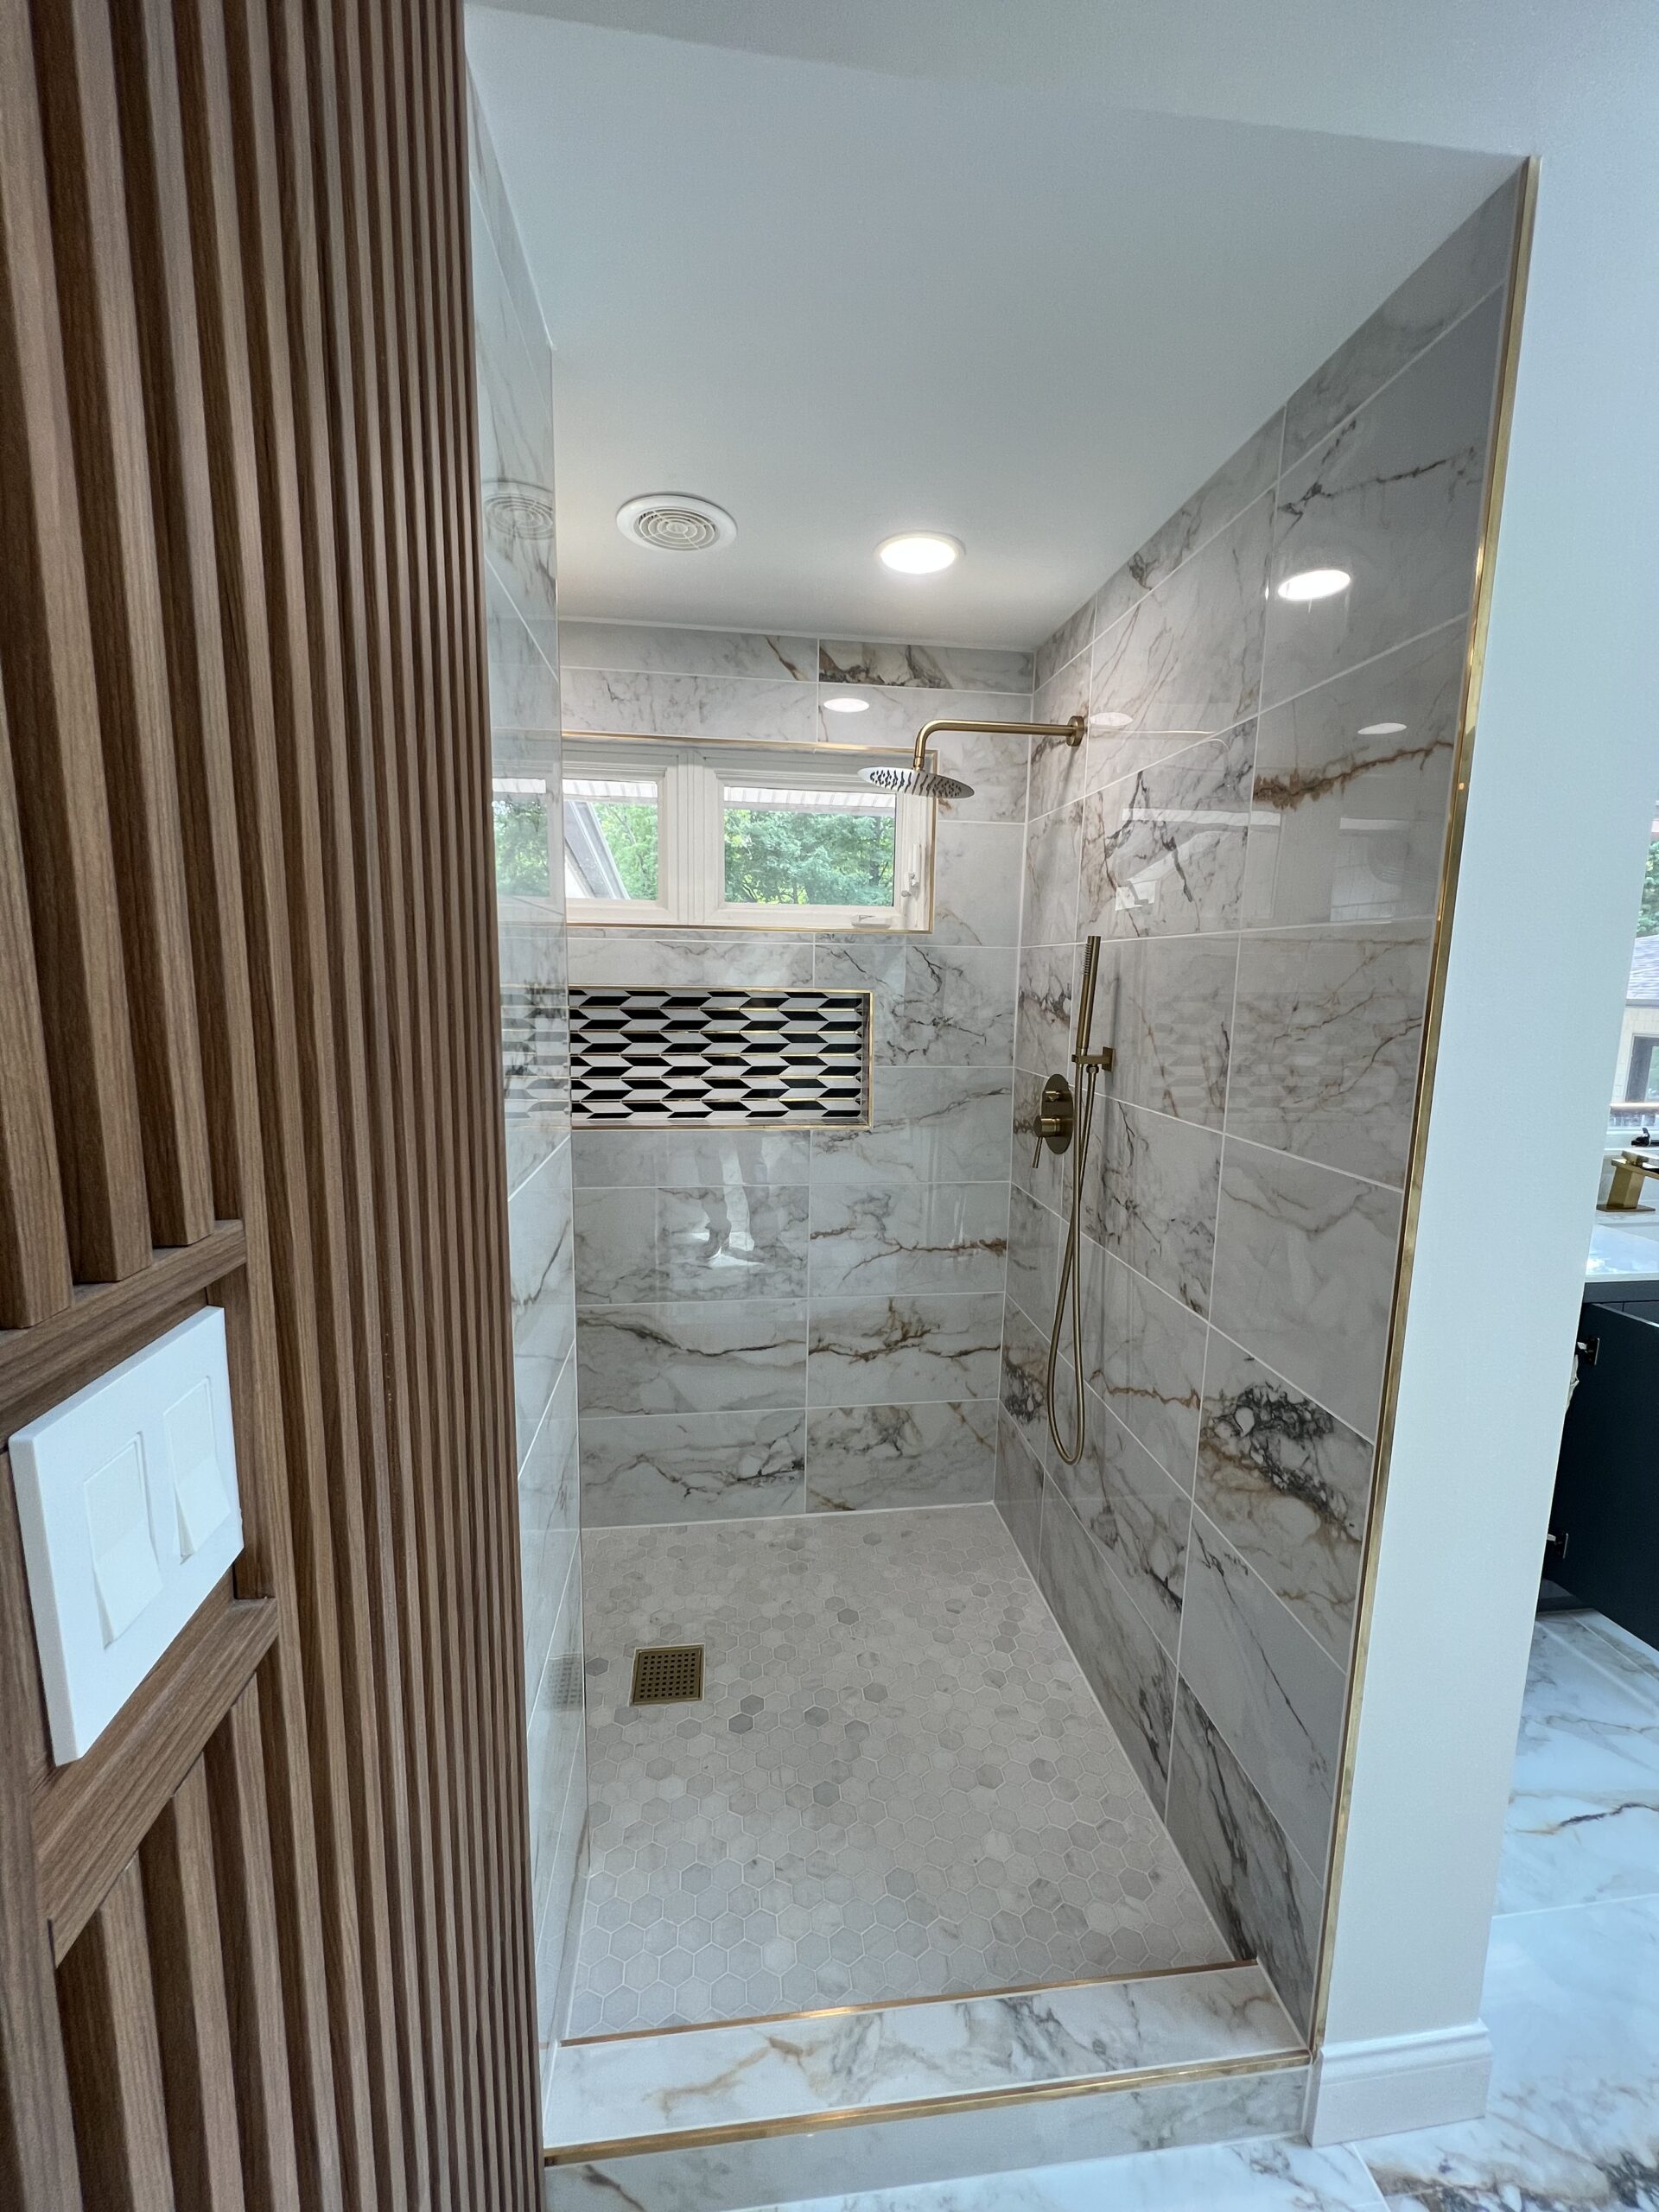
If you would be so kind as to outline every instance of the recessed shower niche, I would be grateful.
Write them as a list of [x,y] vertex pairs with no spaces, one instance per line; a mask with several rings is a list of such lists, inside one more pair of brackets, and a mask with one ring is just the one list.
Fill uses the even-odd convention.
[[[1494,423],[1521,199],[1501,164],[1414,176],[1395,148],[1353,189],[1321,170],[1349,237],[1296,245],[1268,213],[1302,148],[1236,147],[1225,225],[1271,303],[1181,400],[1178,286],[1136,341],[1168,371],[1156,505],[1047,360],[951,354],[1020,468],[960,430],[957,396],[900,365],[872,385],[855,284],[822,342],[858,391],[858,431],[821,467],[779,416],[727,426],[753,467],[748,498],[698,477],[734,522],[700,551],[629,542],[598,458],[630,437],[572,371],[559,505],[560,613],[547,543],[512,540],[486,510],[532,1816],[551,2201],[741,2203],[1166,2140],[1293,2132],[1300,2120],[1478,556],[1492,528]],[[555,378],[541,312],[594,334],[632,308],[562,245],[511,63],[517,32],[483,35],[474,248],[485,477],[552,483]],[[1024,325],[1065,328],[1090,283],[1099,146],[1066,145],[1052,182],[1065,296]],[[659,1705],[632,1697],[642,1649],[698,1645],[702,1694]],[[906,531],[958,540],[933,575],[893,576],[878,544]],[[630,180],[567,104],[602,205],[627,207]],[[613,406],[664,389],[633,351],[607,356]],[[682,351],[674,399],[712,420],[722,402]],[[918,119],[923,155],[961,176],[960,154]]]

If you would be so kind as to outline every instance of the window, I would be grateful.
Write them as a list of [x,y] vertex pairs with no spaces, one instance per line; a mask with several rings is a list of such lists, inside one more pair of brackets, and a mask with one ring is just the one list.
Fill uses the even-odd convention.
[[[861,779],[860,770],[875,759],[902,762],[908,755],[850,747],[573,736],[565,741],[563,791],[564,879],[571,924],[920,931],[931,925],[932,801],[879,792]],[[521,833],[501,812],[509,799],[497,783],[497,862],[504,891],[518,887],[501,871],[505,835],[521,834],[527,847],[545,837],[545,813]]]

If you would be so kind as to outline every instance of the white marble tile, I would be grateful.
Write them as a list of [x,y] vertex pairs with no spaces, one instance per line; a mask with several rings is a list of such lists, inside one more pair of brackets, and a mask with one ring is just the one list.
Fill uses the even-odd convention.
[[1460,616],[1423,639],[1395,649],[1262,715],[1259,723],[1243,901],[1245,925],[1382,921],[1433,915],[1438,894],[1466,645],[1466,625]]
[[[528,1772],[530,1803],[535,1808],[563,1804],[574,1766],[580,1758],[583,1727],[583,1685],[580,1560],[572,1558],[543,1672],[528,1703]],[[550,1901],[556,1859],[557,1830],[553,1825],[532,1816],[530,1840],[532,1912],[543,1916]]]
[[1010,1295],[1004,1308],[998,1391],[1002,1409],[1039,1466],[1046,1466],[1050,1447],[1046,1420],[1046,1320],[1039,1325]]
[[942,818],[938,824],[935,854],[935,897],[931,938],[935,944],[1014,947],[1020,943],[1024,834],[1020,824],[976,823]]
[[807,1316],[804,1300],[690,1301],[579,1308],[576,1339],[582,1408],[587,1414],[734,1411],[805,1405]]
[[577,1296],[583,1306],[640,1304],[677,1300],[795,1299],[806,1294],[808,1192],[800,1185],[755,1185],[735,1182],[697,1188],[582,1189],[575,1198],[575,1278]]
[[1075,945],[1022,946],[1019,971],[1015,1060],[1019,1067],[1043,1073],[1066,1062],[1071,1050],[1080,954]]
[[526,1702],[533,1699],[545,1664],[562,1598],[578,1541],[578,1479],[575,1363],[567,1360],[518,1478],[518,1535]]
[[997,1452],[995,1497],[995,1506],[1034,1579],[1039,1570],[1043,1476],[1041,1462],[1033,1456],[1009,1415],[999,1406],[997,1412]]
[[1177,1704],[1166,1815],[1170,1833],[1227,1940],[1239,1955],[1259,1957],[1294,2018],[1306,2028],[1313,1993],[1323,1883],[1292,1847],[1265,1802],[1184,1681]]
[[[1263,705],[1287,698],[1458,616],[1471,602],[1484,493],[1488,431],[1503,322],[1503,298],[1495,293],[1281,478],[1277,496],[1268,612]],[[1344,569],[1353,581],[1332,597],[1302,605],[1279,597],[1276,587],[1290,575],[1317,566]]]
[[1015,950],[940,946],[913,938],[904,944],[902,987],[887,1009],[886,1057],[897,1065],[1012,1067],[1017,957]]
[[1011,1077],[1004,1069],[947,1069],[881,1066],[873,1070],[871,1128],[812,1133],[810,1179],[815,1191],[844,1184],[866,1186],[886,1182],[899,1186],[926,1183],[1006,1180],[1010,1171],[1013,1098]]
[[996,1392],[1002,1298],[998,1293],[856,1298],[814,1298],[810,1305],[807,1402],[818,1408],[995,1398]]
[[1051,1448],[1048,1459],[1049,1478],[1105,1556],[1143,1618],[1173,1660],[1179,1647],[1192,1498],[1161,1467],[1092,1391],[1087,1399],[1084,1452],[1071,1466]]
[[1429,923],[1357,925],[1310,932],[1251,934],[1242,939],[1233,1014],[1233,1076],[1226,1102],[1228,1133],[1380,1182],[1402,1187],[1407,1169],[1432,952]]
[[1033,683],[1032,655],[1017,650],[886,642],[858,642],[825,639],[820,641],[818,673],[823,683],[893,686],[927,690],[1029,693]]
[[702,935],[687,931],[662,935],[632,929],[605,930],[573,926],[570,942],[570,982],[578,986],[696,987],[739,984],[779,988],[812,984],[814,940],[810,932],[772,935],[734,931]]
[[556,2058],[547,2115],[551,2146],[609,2139],[631,2133],[675,2133],[1030,2085],[1069,2082],[1178,2064],[1288,2055],[1299,2042],[1260,1967],[1234,1965],[1205,1973],[915,2005],[767,2024],[710,2025],[668,2040],[633,2038],[567,2045]]
[[1659,2199],[1659,1899],[1648,1898],[1500,1919],[1495,1923],[1480,2013],[1491,2032],[1495,2061],[1486,2117],[1475,2122],[1366,2142],[1362,2152],[1389,2205],[1402,2212],[1515,2212],[1515,2208],[1548,2208],[1548,2212],[1613,2212],[1613,2208],[1645,2208]]
[[1090,715],[1127,715],[1136,731],[1220,733],[1255,714],[1260,694],[1265,593],[1273,511],[1271,495],[1258,499],[1108,628],[1097,629],[1093,647]]
[[1065,1230],[1062,1219],[1016,1185],[1010,1193],[1007,1274],[1008,1294],[1027,1314],[1046,1325],[1055,1306]]
[[508,1206],[508,1241],[518,1446],[522,1462],[575,1340],[575,1259],[568,1155],[563,1145],[521,1188]]
[[1284,411],[1277,411],[1258,429],[1102,588],[1094,602],[1095,634],[1105,632],[1125,613],[1274,486],[1279,468]]
[[1346,1675],[1199,1512],[1193,1520],[1180,1649],[1183,1688],[1194,1693],[1290,1840],[1309,1865],[1323,1865],[1335,1796],[1346,1685]]
[[1082,851],[1083,803],[1075,799],[1033,820],[1027,832],[1021,943],[1027,946],[1071,944],[1078,936],[1078,893]]
[[1236,928],[1240,918],[1255,726],[1249,722],[1224,737],[1188,745],[1165,762],[1147,767],[1090,795],[1084,802],[1078,935],[1097,932],[1105,938],[1167,936]]
[[1170,1116],[1121,1105],[1108,1098],[1096,1115],[1096,1160],[1085,1175],[1084,1224],[1086,1233],[1141,1274],[1202,1316],[1208,1312],[1217,1252],[1217,1200],[1222,1160],[1221,1141],[1214,1132]]
[[560,624],[560,662],[563,668],[672,675],[791,680],[810,684],[816,680],[817,640],[804,636],[567,620]]
[[1197,1494],[1203,1510],[1335,1660],[1345,1666],[1350,1649],[1373,1465],[1373,1446],[1320,1406],[1212,1330],[1204,1377],[1204,1412],[1198,1440]]
[[1287,410],[1285,465],[1293,464],[1507,277],[1513,238],[1517,183],[1512,179],[1501,187],[1425,261],[1294,394]]
[[[1029,742],[1015,735],[971,732],[940,733],[931,746],[940,770],[972,786],[970,797],[939,801],[938,818],[1022,823],[1027,817]],[[1030,720],[1028,697],[1005,699],[993,719]],[[986,718],[983,708],[976,718]]]
[[807,1415],[806,1508],[810,1512],[969,1504],[989,1501],[995,1483],[996,1406],[988,1399],[961,1402],[814,1409]]
[[896,1186],[884,1180],[861,1186],[849,1180],[813,1192],[810,1229],[808,1286],[811,1297],[950,1292],[1001,1292],[1005,1279],[1008,1228],[1008,1187],[1004,1184],[983,1182]]
[[[1069,1206],[1072,1154],[1056,1154],[1039,1138],[1045,1074],[1022,1066],[1015,1068],[1013,1079],[1013,1181],[1054,1212],[1065,1212]],[[1093,1147],[1101,1146],[1104,1122],[1110,1110],[1110,1100],[1102,1097],[1097,1102]],[[1056,1055],[1048,1064],[1051,1070],[1069,1067],[1069,1052]]]
[[[921,727],[931,721],[1026,721],[1031,719],[1029,692],[973,690],[930,690],[895,685],[823,683],[817,689],[815,733],[820,741],[912,751]],[[1010,752],[1023,770],[1027,741],[1014,734],[979,734],[976,742]],[[854,715],[836,709],[831,701],[860,700],[864,710]],[[930,751],[947,745],[957,734],[943,732],[929,741]]]
[[[489,705],[493,733],[526,732],[557,734],[561,727],[561,695],[556,670],[519,610],[496,558],[486,550],[484,563]],[[558,780],[550,779],[556,792]]]
[[[1088,786],[1089,749],[1086,733],[1083,744],[1073,744],[1068,737],[1042,737],[1032,741],[1028,812],[1033,821],[1058,806],[1081,798]],[[1031,720],[1057,726],[1089,711],[1090,657],[1085,652],[1066,664],[1033,695]]]
[[681,737],[741,738],[810,742],[817,739],[811,687],[792,681],[667,675],[613,670],[596,671],[571,667],[565,671],[563,690],[566,732],[593,731]]
[[1084,1283],[1087,1380],[1163,1468],[1185,1488],[1192,1489],[1205,1366],[1205,1325],[1189,1307],[1085,1238]]
[[1541,1618],[1535,1633],[1498,1885],[1497,1910],[1516,1912],[1659,1893],[1659,1654],[1648,1667],[1571,1616]]
[[1095,597],[1091,594],[1038,647],[1033,662],[1033,685],[1039,689],[1049,683],[1056,674],[1080,653],[1087,652],[1093,634]]
[[1051,1486],[1045,1490],[1039,1582],[1075,1656],[1142,1783],[1155,1803],[1161,1803],[1168,1781],[1175,1664],[1102,1554],[1066,1503]]
[[771,1411],[627,1416],[582,1416],[580,1426],[582,1527],[609,1528],[799,1512],[802,1504],[804,1464],[804,1414],[799,1409]]
[[765,1186],[804,1184],[809,1179],[811,1139],[806,1132],[772,1128],[578,1129],[572,1137],[572,1179],[575,1188],[667,1186]]
[[1298,2140],[1270,2139],[1138,2152],[1117,2158],[914,2185],[911,2188],[822,2197],[804,2203],[764,2208],[764,2212],[1381,2212],[1382,2198],[1361,2157],[1348,2145],[1316,2150]]
[[[816,2192],[887,2190],[944,2177],[1006,2175],[1035,2164],[1113,2158],[1121,2153],[1288,2134],[1300,2126],[1307,2070],[1292,2066],[1257,2075],[1082,2094],[975,2113],[873,2123],[804,2137],[789,2134],[692,2151],[669,2150],[650,2158],[616,2158],[547,2170],[547,2212],[613,2212],[620,2202],[641,2212],[740,2212],[740,2208],[787,2203],[804,2187]],[[1027,2212],[1020,2197],[1007,2199],[1013,2212]],[[1315,2199],[1299,2204],[1296,2212],[1315,2212]]]
[[1219,1128],[1229,1103],[1228,1073],[1239,948],[1234,938],[1151,938],[1103,945],[1090,1045],[1112,1048],[1115,1061],[1108,1078],[1113,1096],[1122,1102]]
[[1397,1193],[1228,1137],[1222,1164],[1211,1317],[1218,1327],[1316,1399],[1362,1436],[1374,1436],[1395,1269],[1401,1202]]

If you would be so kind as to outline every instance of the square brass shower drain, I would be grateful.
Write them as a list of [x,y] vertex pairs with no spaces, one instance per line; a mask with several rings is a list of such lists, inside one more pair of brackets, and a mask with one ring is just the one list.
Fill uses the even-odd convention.
[[631,1705],[648,1705],[699,1700],[702,1698],[704,1647],[699,1644],[638,1648],[634,1653]]

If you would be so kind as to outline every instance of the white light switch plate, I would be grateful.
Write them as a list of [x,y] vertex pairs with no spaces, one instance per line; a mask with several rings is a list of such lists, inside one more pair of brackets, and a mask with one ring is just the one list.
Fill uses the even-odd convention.
[[15,1434],[9,1443],[54,1758],[60,1765],[84,1755],[240,1554],[243,1545],[222,1311],[208,1306]]

